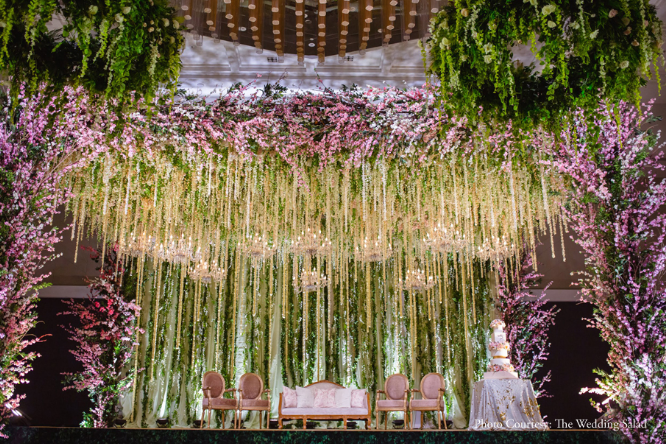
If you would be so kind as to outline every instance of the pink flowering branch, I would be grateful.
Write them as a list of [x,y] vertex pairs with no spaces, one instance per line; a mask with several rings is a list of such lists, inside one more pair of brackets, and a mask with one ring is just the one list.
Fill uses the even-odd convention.
[[529,291],[530,287],[535,285],[542,275],[532,271],[533,261],[530,253],[525,248],[517,275],[510,279],[504,266],[498,266],[499,282],[498,287],[498,308],[501,314],[501,319],[506,325],[507,340],[511,345],[509,357],[521,379],[531,379],[535,389],[535,396],[540,397],[550,397],[542,386],[551,380],[551,371],[539,379],[535,379],[537,373],[548,358],[550,345],[548,338],[549,329],[555,324],[555,318],[559,310],[555,306],[545,309],[544,305],[548,302],[544,295],[550,283],[538,298],[534,298]]
[[[94,407],[85,416],[82,425],[89,427],[108,427],[112,425],[121,397],[132,388],[135,374],[126,370],[134,357],[137,333],[144,333],[137,325],[137,319],[140,308],[133,300],[128,300],[127,294],[136,294],[128,291],[128,286],[135,285],[125,267],[125,262],[117,256],[117,245],[108,248],[103,262],[100,266],[100,277],[88,280],[91,295],[87,301],[65,301],[69,309],[59,315],[75,315],[80,322],[80,326],[64,326],[70,335],[70,339],[76,343],[76,348],[70,351],[84,369],[75,373],[64,373],[66,384],[64,390],[74,389],[80,392],[87,391]],[[88,247],[92,259],[100,263],[100,252]]]

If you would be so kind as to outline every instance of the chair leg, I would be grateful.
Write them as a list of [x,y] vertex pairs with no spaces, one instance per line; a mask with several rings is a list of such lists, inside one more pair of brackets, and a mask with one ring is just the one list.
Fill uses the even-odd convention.
[[424,417],[424,413],[422,410],[420,413],[420,430],[423,430]]
[[206,413],[204,409],[202,409],[202,415],[200,424],[200,428],[203,428],[204,419],[205,417],[205,413]]
[[209,408],[208,413],[207,428],[211,429],[211,416],[212,410],[210,409]]
[[385,426],[385,430],[387,430],[387,428],[389,412],[385,412],[385,416],[384,420]]
[[446,416],[446,412],[445,408],[442,412],[443,421],[444,425],[444,429],[447,430]]

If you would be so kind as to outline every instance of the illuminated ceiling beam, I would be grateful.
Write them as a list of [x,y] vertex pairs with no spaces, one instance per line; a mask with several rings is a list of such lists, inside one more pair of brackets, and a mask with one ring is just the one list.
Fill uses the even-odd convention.
[[217,0],[208,0],[208,6],[204,9],[204,13],[206,13],[206,24],[208,29],[211,33],[211,37],[215,39],[219,39],[219,34],[217,28]]
[[339,57],[345,58],[346,54],[348,40],[349,24],[350,2],[349,0],[343,0],[338,2],[339,32]]
[[319,0],[317,17],[318,15],[317,40],[318,42],[317,47],[318,59],[319,63],[324,63],[325,59],[326,33],[326,0]]
[[284,21],[285,9],[284,2],[281,0],[272,0],[272,24],[275,48],[277,54],[279,59],[283,59],[286,41]]
[[416,25],[415,21],[416,17],[416,6],[420,0],[404,0],[406,4],[404,8],[403,8],[405,16],[405,22],[407,25],[405,28],[405,40],[409,40],[412,32]]
[[296,0],[295,8],[296,22],[296,43],[297,59],[299,64],[303,64],[304,62],[305,43],[304,36],[304,0]]
[[226,8],[226,12],[227,26],[229,30],[229,35],[235,45],[239,45],[239,36],[240,10],[240,0],[224,0]]
[[396,16],[395,11],[395,7],[397,4],[397,0],[382,0],[382,26],[383,44],[386,45],[389,43],[392,37],[392,32],[395,27]]
[[370,38],[369,36],[370,32],[370,28],[372,21],[373,0],[359,0],[359,15],[360,19],[359,28],[360,26],[359,34],[360,38],[359,47],[359,51],[365,51],[367,48],[368,42]]
[[248,3],[250,28],[252,33],[253,44],[259,53],[263,51],[263,0],[249,0]]

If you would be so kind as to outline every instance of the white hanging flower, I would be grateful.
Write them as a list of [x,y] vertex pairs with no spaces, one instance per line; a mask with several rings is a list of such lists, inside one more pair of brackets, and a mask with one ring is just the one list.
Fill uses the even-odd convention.
[[615,17],[618,13],[618,11],[614,9],[611,9],[608,14],[609,18],[611,18]]
[[121,14],[116,14],[115,17],[116,22],[120,23],[119,24],[123,22],[124,18]]
[[461,15],[464,17],[468,17],[469,15],[469,10],[465,8],[461,10]]
[[151,27],[149,29],[148,27],[148,32],[151,33],[155,30],[153,29],[155,28]]
[[554,28],[556,25],[556,23],[554,21],[550,20],[547,22],[547,26],[550,28]]
[[127,6],[125,8],[124,6],[122,10],[123,14],[127,14],[131,11],[131,7]]
[[592,39],[595,39],[598,34],[598,32],[600,31],[596,30],[591,33],[590,33],[589,37]]
[[447,47],[450,45],[450,41],[447,38],[443,38],[440,44],[440,47],[445,48],[443,47]]
[[98,11],[98,7],[96,5],[92,5],[89,7],[89,11],[91,15],[95,15]]
[[580,28],[580,24],[578,22],[574,22],[572,23],[571,23],[570,27],[577,30]]
[[531,5],[533,6],[537,6],[538,0],[530,0]]
[[163,18],[163,21],[164,27],[168,27],[170,23],[169,19],[165,18]]
[[172,24],[174,25],[172,26],[176,29],[180,29],[179,28],[180,25],[179,22],[174,20]]
[[542,9],[542,13],[545,17],[546,16],[550,14],[556,10],[556,6],[552,4],[545,6]]
[[624,61],[620,63],[620,68],[625,69],[629,66],[629,62],[625,60],[626,61]]
[[170,43],[173,43],[171,44],[175,43],[175,39],[172,35],[172,37],[170,37]]
[[485,63],[490,64],[492,61],[492,57],[491,55],[488,55],[484,56],[484,59]]

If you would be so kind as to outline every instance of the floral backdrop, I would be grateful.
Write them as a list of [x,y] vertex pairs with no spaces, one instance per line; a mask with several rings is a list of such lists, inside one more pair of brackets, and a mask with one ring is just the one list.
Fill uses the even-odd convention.
[[[158,416],[173,415],[178,423],[188,423],[197,413],[200,375],[204,369],[218,368],[233,382],[243,371],[258,370],[273,390],[325,377],[375,390],[389,371],[404,371],[415,385],[423,371],[440,370],[448,379],[447,401],[457,423],[464,425],[470,384],[486,367],[485,345],[494,283],[505,280],[506,295],[522,291],[525,255],[533,255],[536,234],[566,232],[580,214],[610,214],[587,193],[575,198],[579,156],[593,155],[586,180],[612,178],[604,172],[652,159],[642,154],[615,161],[605,146],[616,146],[635,154],[651,144],[627,109],[601,113],[596,134],[585,119],[565,121],[571,132],[556,135],[541,129],[528,132],[500,125],[468,127],[465,121],[440,112],[435,95],[428,88],[403,91],[394,89],[290,94],[275,86],[258,93],[236,87],[215,101],[185,96],[168,108],[137,101],[135,112],[118,117],[113,104],[92,106],[82,91],[69,90],[53,104],[64,107],[60,115],[25,99],[17,109],[32,120],[8,119],[3,141],[9,148],[17,131],[29,134],[34,122],[42,122],[40,136],[30,136],[52,160],[33,167],[39,176],[51,179],[73,219],[71,237],[79,239],[87,229],[99,237],[105,258],[107,245],[115,245],[137,286],[135,298],[142,311],[137,359],[133,360],[135,390],[121,401],[132,422],[150,425]],[[630,387],[641,387],[645,378],[632,380],[624,363],[645,362],[656,387],[663,383],[657,343],[637,357],[621,351],[612,399],[628,412],[641,412],[659,403],[648,396],[626,397]],[[646,209],[658,207],[660,188],[654,185],[655,195],[632,197],[638,206],[621,220],[631,221],[624,232],[634,235],[637,226],[662,234],[661,221],[635,225]],[[533,350],[539,362],[544,355],[544,329],[520,350]],[[648,272],[638,289],[659,294],[658,273]],[[610,281],[593,266],[586,289]],[[648,270],[659,270],[658,247],[648,258]],[[25,246],[6,256],[21,266]],[[22,353],[24,332],[8,342]],[[635,307],[647,307],[652,299],[637,296]],[[38,189],[25,191],[26,201],[40,198]],[[17,221],[30,224],[33,212],[24,212]],[[601,311],[599,319],[612,319],[613,310]],[[26,332],[33,312],[29,307],[25,312]],[[626,322],[643,323],[637,315],[627,315]],[[663,312],[653,313],[657,331]],[[35,276],[35,268],[20,268],[28,276]],[[22,375],[11,365],[6,374]],[[617,133],[622,143],[608,144]],[[619,286],[601,294],[619,294]],[[602,195],[609,187],[595,187]],[[6,183],[17,186],[11,175]]]

